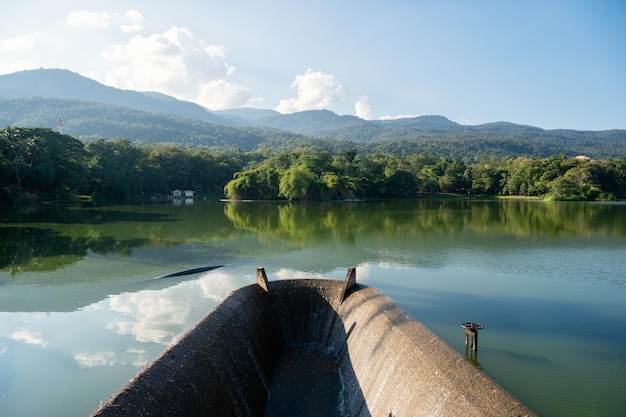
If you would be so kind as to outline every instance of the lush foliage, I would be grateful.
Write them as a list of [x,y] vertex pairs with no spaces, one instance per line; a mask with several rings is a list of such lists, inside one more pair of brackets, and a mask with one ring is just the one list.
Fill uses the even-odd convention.
[[333,156],[327,152],[298,151],[275,155],[240,172],[225,187],[226,197],[233,199],[276,199],[299,200],[414,198],[419,195],[437,193],[450,193],[466,195],[493,195],[530,196],[564,200],[613,200],[626,197],[626,158],[615,160],[592,160],[585,158],[567,158],[560,155],[547,158],[528,158],[522,157],[467,164],[459,158],[436,158],[423,153],[402,157],[386,155],[358,156],[354,150]]
[[166,145],[151,145],[133,146],[128,139],[119,139],[112,141],[101,139],[86,145],[81,141],[48,129],[37,128],[31,129],[10,127],[0,130],[0,195],[3,205],[18,204],[25,200],[39,199],[52,200],[67,200],[80,195],[87,195],[99,201],[128,201],[162,197],[170,194],[173,189],[192,189],[204,195],[222,195],[224,185],[255,155],[239,153],[210,152],[204,149],[186,150]]
[[129,139],[97,140],[87,144],[49,129],[8,127],[0,131],[0,196],[4,205],[19,204],[25,199],[66,200],[84,194],[98,201],[121,201],[142,200],[170,195],[173,189],[194,189],[199,195],[240,199],[272,200],[277,199],[304,201],[321,200],[415,198],[422,194],[443,193],[469,195],[506,195],[578,200],[609,200],[626,198],[626,158],[594,160],[586,158],[570,158],[560,155],[543,158],[535,157],[495,158],[469,163],[460,158],[435,156],[425,153],[417,153],[401,156],[386,154],[361,154],[355,149],[338,152],[305,149],[271,153],[267,148],[260,152],[217,152],[201,148],[185,149],[169,145],[133,145]]
[[626,154],[626,130],[598,131],[549,130],[503,122],[472,126],[457,125],[444,118],[434,116],[391,121],[367,121],[351,116],[340,116],[325,110],[309,111],[250,120],[238,119],[241,125],[235,125],[234,121],[206,112],[206,118],[183,117],[184,111],[173,114],[129,107],[132,101],[127,106],[90,101],[32,97],[19,99],[0,99],[0,125],[41,126],[55,127],[60,115],[64,116],[64,132],[87,143],[102,138],[129,138],[134,145],[151,144],[170,145],[188,149],[204,148],[213,151],[226,151],[261,152],[270,148],[273,152],[306,149],[317,151],[327,150],[336,155],[356,148],[360,155],[389,154],[404,157],[419,153],[425,153],[437,157],[459,158],[466,163],[476,163],[488,158],[541,157],[546,158],[560,153],[569,156],[586,155],[596,159],[618,158]]

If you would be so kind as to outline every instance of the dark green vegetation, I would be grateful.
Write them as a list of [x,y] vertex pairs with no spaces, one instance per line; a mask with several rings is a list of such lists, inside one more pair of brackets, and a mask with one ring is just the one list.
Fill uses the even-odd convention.
[[0,131],[0,197],[4,205],[19,205],[26,201],[47,200],[67,201],[88,195],[97,202],[148,200],[169,195],[173,189],[192,189],[204,196],[267,200],[279,199],[304,201],[360,198],[364,199],[415,198],[422,194],[505,195],[538,196],[559,199],[584,200],[611,200],[626,198],[626,158],[594,160],[562,156],[540,157],[493,158],[471,163],[458,158],[437,157],[424,153],[403,156],[377,154],[363,155],[354,150],[337,153],[301,149],[288,152],[221,152],[204,149],[183,149],[168,145],[147,144],[135,146],[127,139],[106,140],[102,139],[86,144],[72,137],[48,129],[8,127]]
[[[429,116],[389,121],[367,121],[351,116],[341,116],[326,110],[307,111],[289,115],[277,115],[248,119],[222,114],[221,118],[207,111],[204,119],[168,113],[159,113],[116,104],[70,99],[32,97],[28,98],[5,99],[0,97],[0,126],[56,127],[59,116],[63,117],[63,132],[89,143],[102,138],[129,138],[134,145],[153,144],[173,145],[182,148],[204,148],[210,150],[255,152],[270,149],[274,152],[298,149],[327,150],[333,153],[340,153],[355,149],[361,154],[385,154],[408,156],[418,153],[461,159],[470,164],[487,158],[544,157],[560,154],[569,156],[584,155],[597,159],[618,158],[626,154],[626,130],[598,131],[549,130],[503,122],[472,126],[457,125],[440,116]],[[208,115],[216,118],[207,121]]]
[[224,185],[232,178],[233,174],[247,164],[251,156],[239,153],[210,152],[206,150],[186,150],[164,145],[151,145],[133,146],[128,139],[118,139],[113,141],[99,140],[86,145],[77,139],[43,128],[28,129],[9,127],[0,131],[0,195],[3,205],[16,205],[35,200],[47,200],[66,201],[82,196],[90,196],[97,202],[124,201],[139,201],[170,194],[174,188],[192,189],[203,195],[222,195]]
[[493,158],[538,157],[586,155],[594,159],[620,158],[626,154],[626,130],[592,131],[550,130],[504,122],[472,126],[460,125],[441,116],[424,116],[382,121],[368,121],[352,116],[341,116],[326,110],[305,111],[287,115],[265,109],[235,109],[212,112],[198,105],[161,94],[122,90],[106,86],[67,70],[41,69],[0,76],[0,126],[44,127],[55,128],[59,117],[63,118],[63,132],[88,143],[103,138],[128,138],[133,145],[153,144],[170,145],[187,149],[203,148],[213,151],[266,152],[269,148],[274,153],[305,149],[338,154],[356,149],[359,155],[386,154],[404,157],[419,154],[461,159],[466,163],[474,163]]
[[555,156],[548,158],[517,158],[486,161],[470,164],[456,158],[438,158],[423,154],[401,157],[386,155],[360,156],[353,151],[334,156],[327,152],[306,152],[302,151],[275,155],[259,163],[253,163],[242,172],[238,172],[225,188],[226,197],[234,199],[269,199],[306,200],[412,198],[425,194],[443,193],[447,194],[532,196],[572,200],[613,200],[626,197],[626,157],[619,160],[592,160]]
[[[625,198],[626,130],[598,131],[549,130],[503,122],[464,127],[441,116],[426,116],[384,121],[368,121],[352,116],[340,116],[324,109],[284,115],[274,111],[248,108],[212,112],[200,106],[158,93],[145,93],[115,89],[66,70],[41,69],[0,76],[0,126],[10,126],[0,132],[0,196],[4,205],[15,205],[28,200],[68,200],[80,195],[99,201],[130,201],[164,197],[174,189],[192,189],[204,196],[268,200],[307,200],[413,198],[421,194],[514,195],[580,200],[609,200]],[[62,117],[63,125],[52,131]]]
[[[591,236],[612,236],[619,240],[626,238],[626,218],[623,204],[548,203],[542,204],[526,200],[492,200],[476,201],[424,198],[411,200],[387,200],[362,203],[358,202],[291,204],[268,202],[264,204],[244,204],[216,201],[197,201],[181,210],[173,204],[117,205],[93,207],[44,205],[34,210],[5,210],[0,223],[0,268],[14,276],[27,272],[49,272],[69,267],[83,260],[89,253],[107,256],[131,257],[137,248],[171,248],[204,246],[215,258],[207,261],[204,254],[194,262],[187,259],[174,261],[170,258],[155,260],[151,264],[161,265],[166,269],[154,270],[153,278],[174,270],[187,268],[190,264],[211,265],[224,262],[224,258],[272,257],[298,248],[315,247],[333,247],[335,240],[351,247],[357,236],[378,241],[379,246],[392,249],[387,256],[390,262],[420,263],[419,259],[402,259],[406,249],[418,245],[418,251],[428,252],[444,238],[453,247],[472,247],[484,254],[496,248],[505,252],[518,248],[519,239],[530,240],[535,236],[565,239],[587,239]],[[353,264],[372,262],[372,255],[366,245],[360,251],[335,253],[332,259],[340,264],[349,258]],[[106,280],[111,276],[107,274],[79,274],[78,282]],[[34,276],[26,278],[30,284],[50,283]],[[426,263],[438,266],[442,259],[431,259]],[[69,285],[68,275],[55,284]],[[493,243],[494,235],[508,237]],[[601,275],[607,279],[622,279],[618,277]]]

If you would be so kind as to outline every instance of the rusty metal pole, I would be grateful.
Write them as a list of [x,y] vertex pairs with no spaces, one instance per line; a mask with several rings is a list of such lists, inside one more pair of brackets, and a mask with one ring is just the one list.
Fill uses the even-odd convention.
[[478,349],[478,331],[472,331],[473,335],[473,341],[472,350],[477,351]]
[[477,351],[478,347],[478,331],[484,328],[483,324],[472,322],[465,322],[460,325],[465,329],[465,345],[468,346],[469,340],[471,336],[471,351]]

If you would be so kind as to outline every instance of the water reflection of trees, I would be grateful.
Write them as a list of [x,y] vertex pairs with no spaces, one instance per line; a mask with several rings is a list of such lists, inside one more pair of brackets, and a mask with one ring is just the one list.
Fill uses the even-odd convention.
[[[0,269],[15,275],[24,272],[46,272],[69,266],[81,260],[90,252],[101,255],[131,256],[135,248],[175,248],[186,243],[213,244],[218,245],[228,239],[236,239],[243,231],[234,228],[232,223],[223,213],[223,204],[218,201],[204,204],[195,204],[191,206],[177,207],[171,204],[161,204],[103,207],[80,207],[44,206],[37,210],[4,212],[0,214]],[[226,253],[227,249],[220,249],[221,253]]]
[[484,234],[505,234],[520,237],[540,236],[545,237],[566,237],[599,235],[610,236],[626,236],[626,219],[623,215],[626,207],[620,204],[559,203],[528,201],[519,201],[513,202],[505,201],[494,204],[490,203],[472,204],[472,215],[469,223],[474,231]]
[[70,265],[81,259],[85,254],[85,249],[75,245],[71,238],[56,235],[53,230],[44,230],[33,228],[11,227],[7,228],[0,228],[0,268],[8,270],[13,276],[21,272],[40,272],[56,270],[59,266],[57,261],[62,258],[65,265]]
[[[416,249],[482,245],[488,248],[517,245],[522,238],[536,243],[547,238],[589,238],[604,236],[623,238],[626,234],[626,204],[551,203],[528,201],[413,200],[407,201],[290,204],[286,203],[216,203],[200,204],[190,207],[175,207],[169,205],[128,206],[116,208],[45,208],[41,211],[7,214],[0,225],[0,268],[11,273],[51,271],[77,263],[90,252],[105,255],[130,256],[136,247],[174,247],[191,242],[227,247],[230,254],[238,250],[249,257],[255,249],[259,253],[278,252],[296,248],[330,245],[345,246],[367,246],[376,250],[383,248],[412,251]],[[242,241],[243,237],[256,241],[256,248]]]
[[155,245],[177,245],[182,241],[163,231],[163,225],[174,222],[175,218],[165,213],[142,212],[139,206],[131,209],[48,207],[24,212],[12,211],[3,216],[4,227],[0,227],[0,268],[9,272],[12,276],[24,272],[48,272],[72,265],[83,259],[89,252],[104,255],[130,256],[134,248]]
[[13,276],[23,272],[47,272],[56,270],[60,268],[69,266],[83,259],[89,251],[105,255],[112,254],[127,256],[131,253],[133,248],[140,246],[142,243],[141,239],[119,240],[111,237],[95,238],[88,236],[71,236],[63,235],[52,229],[45,229],[30,227],[1,227],[0,232],[0,269],[6,270]]
[[484,201],[424,200],[420,201],[334,204],[329,203],[311,204],[227,204],[224,211],[235,227],[249,230],[259,234],[285,238],[298,242],[322,241],[331,239],[352,242],[359,236],[375,236],[391,238],[395,236],[426,238],[443,234],[457,236],[468,233],[485,237],[500,235],[515,237],[567,237],[600,235],[613,236],[626,236],[626,217],[622,215],[626,207],[618,204],[550,203],[528,201]]

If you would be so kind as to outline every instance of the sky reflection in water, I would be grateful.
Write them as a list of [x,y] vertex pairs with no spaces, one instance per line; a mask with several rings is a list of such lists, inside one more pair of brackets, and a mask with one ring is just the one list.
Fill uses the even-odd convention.
[[[42,230],[54,240],[40,243],[38,239],[25,239],[23,244],[3,246],[17,254],[3,264],[22,259],[27,270],[14,275],[0,271],[0,415],[16,417],[49,415],[84,416],[166,348],[235,288],[254,282],[256,266],[264,266],[270,279],[313,277],[344,278],[348,266],[357,266],[357,281],[379,288],[463,354],[464,336],[460,322],[477,321],[485,324],[477,360],[487,373],[544,416],[614,416],[626,408],[626,244],[625,205],[597,205],[479,202],[402,202],[397,204],[337,205],[214,205],[187,207],[151,206],[135,208],[119,207],[93,213],[98,222],[64,210],[64,224],[49,223],[48,216],[25,218],[24,230]],[[152,280],[162,274],[199,265],[225,265],[207,273],[175,279]],[[28,235],[14,222],[0,231],[15,240]],[[67,245],[71,259],[58,250],[45,259],[46,245]],[[38,271],[36,262],[48,262],[48,270]]]
[[190,324],[196,322],[217,303],[225,298],[232,289],[247,283],[245,278],[215,270],[163,289],[145,289],[134,292],[123,292],[71,312],[0,312],[0,415],[23,416],[50,415],[50,406],[58,405],[57,415],[84,415],[101,401],[105,401],[111,393],[174,342],[189,328]]

